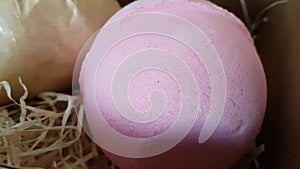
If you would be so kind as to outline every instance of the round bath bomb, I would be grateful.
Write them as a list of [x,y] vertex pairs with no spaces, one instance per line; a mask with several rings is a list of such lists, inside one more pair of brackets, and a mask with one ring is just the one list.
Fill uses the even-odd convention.
[[[120,7],[116,0],[94,0],[72,1],[32,0],[34,1],[22,0],[15,1],[7,0],[0,0],[0,81],[8,81],[12,87],[13,97],[17,98],[23,95],[24,91],[18,81],[20,76],[28,88],[30,96],[35,96],[41,92],[50,91],[59,91],[70,87],[71,83],[74,66],[78,55],[85,41],[105,23]],[[4,90],[0,90],[0,105],[6,104],[9,101]]]
[[92,138],[104,151],[107,156],[118,166],[122,169],[152,169],[156,168],[173,169],[227,169],[233,166],[247,151],[254,142],[263,121],[266,103],[266,82],[263,68],[251,37],[242,22],[229,12],[207,1],[163,0],[148,1],[144,0],[132,3],[114,15],[97,35],[82,65],[79,81],[84,105],[87,125],[86,130]]

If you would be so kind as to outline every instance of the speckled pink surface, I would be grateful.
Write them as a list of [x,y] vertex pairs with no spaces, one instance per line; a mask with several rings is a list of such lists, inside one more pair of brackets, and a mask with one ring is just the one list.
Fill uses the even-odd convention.
[[[87,55],[81,71],[80,83],[86,111],[86,117],[93,140],[103,148],[107,156],[122,169],[228,169],[242,157],[255,139],[260,129],[264,116],[266,101],[266,82],[264,72],[251,37],[243,23],[230,13],[206,1],[162,0],[144,1],[133,3],[121,10],[112,18],[98,35],[90,51]],[[126,104],[127,102],[121,103],[112,95],[115,90],[116,96],[122,98],[122,85],[114,84],[114,79],[120,70],[119,84],[126,80],[122,73],[130,72],[133,67],[146,64],[147,58],[142,61],[130,62],[129,56],[146,49],[166,51],[173,55],[188,68],[196,83],[196,88],[191,84],[189,91],[190,95],[196,92],[199,102],[198,113],[190,130],[181,141],[169,150],[154,156],[135,158],[118,154],[119,151],[127,151],[128,147],[141,154],[151,151],[148,145],[143,146],[142,141],[140,145],[133,146],[133,144],[114,139],[111,135],[110,130],[102,130],[109,127],[119,134],[132,138],[144,139],[154,137],[163,133],[173,127],[180,116],[183,101],[181,97],[189,94],[184,94],[176,79],[171,75],[173,73],[184,79],[189,78],[176,72],[169,73],[160,69],[147,69],[140,71],[131,79],[126,92],[131,108],[142,114],[150,113],[154,103],[164,105],[159,111],[160,116],[149,121],[140,123],[129,118],[121,114],[117,104]],[[208,115],[212,102],[212,84],[211,79],[221,76],[210,73],[207,67],[201,58],[205,58],[210,62],[209,55],[199,56],[183,41],[161,34],[150,32],[132,35],[122,39],[106,50],[105,57],[99,53],[109,40],[103,34],[113,22],[120,20],[116,31],[124,32],[139,26],[127,24],[136,20],[136,14],[157,13],[179,18],[196,27],[205,35],[219,57],[225,79],[226,85],[220,84],[220,90],[224,86],[226,95],[221,118],[212,135],[203,144],[198,142],[200,132]],[[157,63],[166,63],[165,67],[174,67],[173,71],[182,69],[176,67],[176,61],[167,63],[163,57],[157,57]],[[158,91],[163,91],[163,96],[153,102],[152,94]],[[171,26],[170,32],[176,32],[181,25],[175,21]],[[187,33],[183,36],[190,38],[191,41],[202,41],[192,34]],[[163,141],[167,143],[178,136],[174,133]],[[149,23],[150,27],[161,26],[156,23]],[[110,149],[114,144],[119,147],[119,150]],[[111,141],[111,145],[102,146],[106,141]],[[191,100],[186,102],[194,104],[195,100]],[[128,66],[120,66],[128,62]],[[157,21],[161,20],[158,16]]]

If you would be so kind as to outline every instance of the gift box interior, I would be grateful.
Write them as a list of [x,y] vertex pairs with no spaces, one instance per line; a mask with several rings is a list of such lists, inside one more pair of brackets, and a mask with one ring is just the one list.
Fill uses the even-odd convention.
[[[300,166],[300,108],[298,104],[300,104],[300,77],[298,73],[300,73],[300,33],[299,29],[300,25],[300,1],[296,0],[289,0],[287,3],[285,2],[275,5],[264,13],[265,20],[260,23],[257,29],[253,30],[253,36],[266,73],[268,88],[268,101],[266,114],[262,129],[257,139],[257,145],[265,144],[265,150],[258,158],[261,169],[298,169]],[[246,25],[251,26],[254,22],[259,13],[272,3],[277,2],[277,0],[247,0],[247,6],[248,16],[245,16],[245,11],[243,11],[239,0],[212,0],[212,1],[237,15],[240,19],[244,21]],[[95,169],[107,161],[101,157],[91,162],[90,167]],[[119,0],[121,6],[124,6],[133,0]]]

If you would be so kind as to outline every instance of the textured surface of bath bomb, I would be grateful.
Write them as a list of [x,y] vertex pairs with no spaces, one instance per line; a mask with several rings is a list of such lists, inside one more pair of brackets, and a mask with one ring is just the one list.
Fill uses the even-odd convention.
[[243,156],[254,141],[260,129],[264,116],[266,101],[266,82],[263,68],[251,37],[243,23],[230,13],[223,9],[207,1],[162,0],[134,2],[112,17],[99,33],[86,57],[81,70],[80,85],[86,111],[86,120],[88,124],[90,136],[121,169],[227,169],[231,167]]

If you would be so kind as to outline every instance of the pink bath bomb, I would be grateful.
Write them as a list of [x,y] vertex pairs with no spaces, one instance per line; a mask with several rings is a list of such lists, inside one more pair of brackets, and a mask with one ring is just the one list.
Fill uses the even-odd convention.
[[266,82],[263,68],[251,37],[242,22],[229,12],[207,1],[167,0],[141,0],[133,3],[124,8],[111,18],[97,35],[82,65],[80,76],[80,87],[86,113],[87,130],[92,139],[102,148],[107,156],[118,166],[123,169],[227,169],[233,166],[247,151],[254,142],[262,123],[266,105]]

